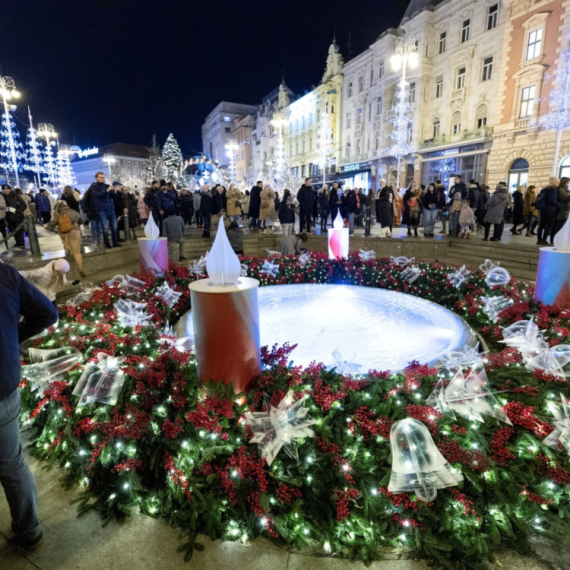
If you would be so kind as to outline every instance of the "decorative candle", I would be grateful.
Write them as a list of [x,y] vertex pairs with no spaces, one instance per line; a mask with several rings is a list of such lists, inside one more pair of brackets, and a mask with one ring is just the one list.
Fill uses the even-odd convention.
[[339,210],[333,224],[333,228],[328,229],[328,247],[329,259],[347,258],[349,253],[349,229],[344,227],[343,221]]
[[228,240],[222,218],[220,222],[216,238],[207,258],[206,266],[209,277],[190,284],[193,329],[199,380],[202,384],[209,380],[220,381],[226,384],[232,383],[236,392],[247,392],[255,379],[261,372],[260,355],[259,313],[257,293],[260,282],[252,278],[240,277],[241,265]]
[[145,238],[139,238],[138,241],[140,267],[141,274],[144,276],[155,274],[163,275],[169,269],[168,250],[168,243],[166,238],[159,238],[159,229],[154,220],[152,212],[145,226]]
[[540,301],[544,304],[570,308],[570,217],[554,238],[554,248],[548,247],[540,248],[539,262],[537,272],[535,292],[535,300]]

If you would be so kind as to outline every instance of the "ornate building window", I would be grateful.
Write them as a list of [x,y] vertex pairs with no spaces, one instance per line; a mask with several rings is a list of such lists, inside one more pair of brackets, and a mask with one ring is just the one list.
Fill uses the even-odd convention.
[[532,116],[534,104],[535,94],[535,86],[533,85],[522,88],[521,97],[519,117],[520,119],[527,118]]
[[452,134],[459,134],[461,131],[461,114],[458,110],[453,114],[452,121]]
[[462,22],[461,33],[461,39],[460,43],[464,43],[468,41],[470,36],[470,19],[467,19]]
[[351,112],[347,112],[346,115],[346,128],[351,128]]
[[432,126],[432,138],[438,138],[440,135],[440,120],[437,116],[433,121]]
[[381,96],[380,96],[378,97],[377,98],[376,113],[377,115],[381,115],[382,113],[382,109],[383,101]]
[[435,85],[436,87],[435,94],[435,98],[441,98],[443,94],[443,76],[438,76],[437,78],[436,76],[436,81]]
[[486,30],[488,31],[495,28],[497,26],[498,14],[498,4],[495,4],[488,7],[487,12],[487,23]]
[[362,108],[358,108],[357,110],[356,117],[356,123],[357,125],[361,125],[363,120],[363,110]]
[[441,54],[445,52],[446,50],[446,33],[445,31],[440,33],[439,37],[438,48],[438,53]]
[[360,75],[358,79],[358,93],[361,93],[364,89],[364,76]]
[[381,61],[379,64],[378,73],[378,77],[379,79],[383,77],[384,75],[384,61]]
[[564,158],[561,162],[559,170],[559,177],[570,177],[570,155]]
[[347,97],[350,98],[352,95],[353,82],[349,82],[348,85],[347,93]]
[[541,50],[543,33],[543,29],[539,28],[530,32],[528,35],[527,47],[526,52],[526,61],[539,57],[541,54]]
[[492,57],[488,57],[483,60],[482,71],[481,81],[485,81],[490,80],[492,75],[493,61],[493,57],[491,56]]
[[476,123],[476,128],[481,129],[487,125],[487,116],[488,112],[487,105],[483,104],[477,108],[476,113],[475,119]]
[[350,158],[351,154],[351,144],[349,140],[346,144],[345,154],[346,158]]
[[416,84],[417,83],[413,82],[409,84],[409,92],[408,101],[409,103],[413,103],[415,102],[416,94]]
[[456,85],[456,89],[459,90],[464,88],[465,86],[465,82],[466,68],[462,67],[457,70]]

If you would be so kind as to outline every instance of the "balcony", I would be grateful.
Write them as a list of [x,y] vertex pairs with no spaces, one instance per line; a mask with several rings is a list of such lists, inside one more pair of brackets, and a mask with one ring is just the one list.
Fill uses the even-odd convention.
[[527,116],[527,118],[516,119],[514,122],[514,128],[516,129],[521,128],[525,128],[529,126],[531,122],[531,118]]
[[444,134],[438,137],[424,141],[419,144],[419,148],[422,149],[458,143],[480,139],[487,139],[491,137],[493,132],[493,127],[485,127],[471,131],[466,130],[456,134],[448,135]]

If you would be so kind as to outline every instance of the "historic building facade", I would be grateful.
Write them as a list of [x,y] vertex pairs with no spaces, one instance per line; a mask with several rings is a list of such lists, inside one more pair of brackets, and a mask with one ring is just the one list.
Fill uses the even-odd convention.
[[533,184],[539,187],[546,184],[551,174],[570,176],[570,129],[561,130],[558,148],[556,143],[557,131],[541,128],[541,120],[549,111],[549,99],[556,74],[560,72],[560,56],[563,50],[568,50],[568,31],[570,24],[570,2],[566,0],[541,1],[519,0],[503,0],[504,9],[507,15],[502,50],[502,59],[493,144],[489,160],[488,180],[492,184],[503,180],[507,182],[511,191],[518,185]]
[[330,127],[330,151],[327,158],[326,181],[329,182],[336,176],[341,150],[342,111],[343,73],[344,62],[338,45],[333,41],[328,51],[326,66],[321,82],[316,88],[295,100],[282,110],[287,122],[284,129],[285,154],[288,164],[291,169],[293,177],[301,181],[308,177],[313,177],[315,182],[323,182],[322,155],[319,151],[319,141],[321,122],[324,113],[327,114]]

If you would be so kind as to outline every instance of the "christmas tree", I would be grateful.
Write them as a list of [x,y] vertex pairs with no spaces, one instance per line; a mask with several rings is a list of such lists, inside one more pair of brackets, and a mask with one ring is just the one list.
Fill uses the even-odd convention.
[[151,147],[148,149],[149,153],[148,162],[145,171],[145,181],[149,184],[156,180],[157,182],[163,175],[164,171],[160,147],[156,141],[156,135],[153,135]]
[[57,181],[60,186],[72,186],[76,184],[76,181],[73,170],[71,167],[69,157],[71,148],[62,144],[59,149],[57,160]]
[[23,171],[23,163],[24,155],[23,146],[20,140],[20,136],[10,112],[5,112],[2,117],[2,125],[0,133],[1,138],[0,157],[0,168],[5,169],[9,173],[14,173],[18,184],[18,178],[17,173]]
[[42,160],[42,156],[40,144],[37,136],[37,132],[33,125],[32,120],[31,113],[29,112],[30,127],[29,127],[27,136],[25,156],[25,169],[31,171],[36,175],[35,177],[39,189],[40,183],[40,174],[45,171]]
[[166,180],[170,182],[176,183],[179,177],[183,161],[182,153],[178,144],[172,133],[168,137],[162,150],[162,154],[161,158],[166,172]]

